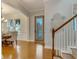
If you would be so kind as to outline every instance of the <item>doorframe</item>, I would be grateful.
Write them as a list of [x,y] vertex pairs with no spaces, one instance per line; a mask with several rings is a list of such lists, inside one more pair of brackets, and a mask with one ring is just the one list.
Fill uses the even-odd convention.
[[41,16],[35,16],[35,26],[34,30],[35,36],[35,43],[38,43],[36,39],[36,18],[38,17],[42,17],[43,19],[43,38],[42,43],[45,44],[44,33],[45,35],[44,30],[44,15],[39,15]]

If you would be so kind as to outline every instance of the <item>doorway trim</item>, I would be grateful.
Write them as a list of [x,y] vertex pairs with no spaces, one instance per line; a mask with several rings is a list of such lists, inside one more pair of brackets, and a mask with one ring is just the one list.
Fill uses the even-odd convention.
[[44,30],[44,15],[39,15],[41,16],[35,16],[35,26],[34,30],[35,36],[35,43],[38,43],[36,39],[36,18],[38,17],[42,17],[43,19],[43,39],[41,43],[45,44],[44,33],[45,35]]

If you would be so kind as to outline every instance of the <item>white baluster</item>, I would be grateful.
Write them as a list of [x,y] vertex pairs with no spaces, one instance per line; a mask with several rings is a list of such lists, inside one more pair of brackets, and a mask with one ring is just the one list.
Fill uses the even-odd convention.
[[71,46],[71,21],[69,24],[69,46]]
[[60,35],[60,39],[59,43],[60,43],[59,55],[61,55],[60,51],[61,53],[61,37],[62,39],[61,34],[61,28],[59,34]]
[[71,20],[71,46],[73,46],[73,22]]
[[[74,46],[74,32],[73,25],[70,26],[72,26],[72,46]],[[71,23],[73,24],[73,22]]]
[[64,51],[65,49],[65,31],[66,29],[64,27]]
[[68,26],[67,24],[66,33],[66,51],[68,48]]
[[62,37],[63,35],[62,42],[62,50],[64,50],[64,27],[62,30]]

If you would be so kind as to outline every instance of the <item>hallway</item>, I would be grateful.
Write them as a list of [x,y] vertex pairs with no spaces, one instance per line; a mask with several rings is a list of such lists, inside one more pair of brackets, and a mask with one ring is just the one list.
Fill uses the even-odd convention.
[[[1,13],[2,13],[1,18],[1,33],[2,39],[1,39],[2,44],[2,59],[77,59],[77,27],[77,0],[21,0],[2,0]],[[4,45],[10,45],[14,44],[14,45],[12,46],[3,46]],[[13,47],[16,43],[17,46],[15,48]],[[9,37],[11,38],[6,38]],[[38,44],[39,43],[41,44]]]

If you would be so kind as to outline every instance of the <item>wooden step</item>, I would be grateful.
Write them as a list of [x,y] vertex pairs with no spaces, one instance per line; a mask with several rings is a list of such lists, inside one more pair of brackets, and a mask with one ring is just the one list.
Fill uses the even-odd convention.
[[56,59],[60,59],[62,58],[56,57],[53,58]]
[[63,57],[61,56],[56,55],[55,57],[54,55],[54,59],[63,59]]
[[72,56],[73,55],[75,59],[77,59],[77,48],[73,47],[71,48],[72,52]]
[[62,52],[62,55],[63,59],[75,59],[72,54],[64,52]]

